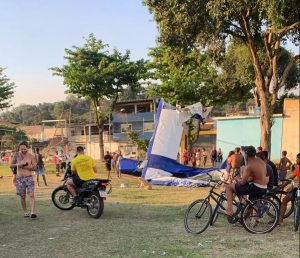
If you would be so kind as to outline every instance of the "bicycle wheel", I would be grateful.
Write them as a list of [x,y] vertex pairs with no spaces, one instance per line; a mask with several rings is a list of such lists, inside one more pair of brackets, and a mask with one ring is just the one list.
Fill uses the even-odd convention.
[[300,198],[299,196],[295,198],[294,209],[294,230],[297,231],[298,231],[300,222]]
[[258,234],[262,234],[270,232],[275,228],[278,222],[279,216],[279,212],[277,207],[274,202],[267,198],[261,198],[248,203],[247,203],[245,207],[242,211],[241,220],[243,225],[245,229],[251,233]]
[[207,226],[208,227],[211,220],[212,213],[212,209],[211,205],[208,201],[208,200],[199,199],[190,204],[190,205],[187,210],[184,217],[184,224],[185,230],[189,233],[195,234],[199,234],[206,230]]
[[[288,202],[286,211],[284,215],[284,218],[287,218],[293,213],[294,209],[294,202],[290,201],[291,202]],[[280,205],[283,199],[288,193],[288,192],[282,190],[280,191],[275,192],[276,196],[280,199]]]

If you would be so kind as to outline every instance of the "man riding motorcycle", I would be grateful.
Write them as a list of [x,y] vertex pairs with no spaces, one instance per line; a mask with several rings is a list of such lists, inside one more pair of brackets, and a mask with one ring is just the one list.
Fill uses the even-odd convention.
[[96,179],[97,167],[96,169],[95,161],[89,156],[85,155],[83,146],[78,146],[76,150],[77,154],[77,156],[72,160],[71,164],[72,178],[69,178],[66,184],[69,191],[72,195],[74,198],[74,203],[77,204],[79,203],[78,196],[76,190],[77,187],[81,187],[84,182],[88,180]]

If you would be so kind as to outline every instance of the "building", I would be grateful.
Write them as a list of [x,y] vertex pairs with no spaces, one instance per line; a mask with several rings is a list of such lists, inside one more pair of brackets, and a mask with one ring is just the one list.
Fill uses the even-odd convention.
[[[259,114],[255,115],[221,117],[215,117],[217,132],[217,137],[216,142],[217,148],[221,148],[225,156],[236,147],[243,146],[252,145],[256,147],[261,145],[260,138],[260,119]],[[282,150],[286,150],[289,158],[293,161],[295,161],[295,157],[299,150],[300,141],[299,136],[299,128],[300,120],[299,122],[300,99],[284,99],[284,107],[283,114],[277,114],[273,116],[273,121],[271,143],[271,159],[278,162],[280,159]]]
[[149,140],[152,136],[155,126],[154,119],[158,102],[155,101],[155,99],[139,99],[137,100],[133,100],[118,102],[115,106],[113,114],[112,127],[112,136],[113,142],[118,143],[118,149],[122,152],[124,156],[128,157],[137,158],[138,154],[137,146],[136,146],[130,142],[127,133],[130,131],[134,131],[139,133],[139,137],[143,139]]

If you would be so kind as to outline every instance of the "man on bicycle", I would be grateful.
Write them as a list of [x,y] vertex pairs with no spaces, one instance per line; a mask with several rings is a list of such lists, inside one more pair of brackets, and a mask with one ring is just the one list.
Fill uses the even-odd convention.
[[[295,194],[297,190],[295,187],[293,190],[292,186],[291,186],[287,189],[288,193],[283,199],[280,208],[280,212],[278,224],[281,225],[283,225],[283,221],[284,215],[286,211],[288,202],[292,201],[293,203],[295,196]],[[296,157],[296,167],[293,173],[288,179],[293,179],[297,177],[298,183],[300,183],[300,153],[298,153]],[[284,187],[287,184],[283,184]]]
[[226,215],[233,216],[233,206],[232,202],[234,193],[238,195],[238,196],[243,195],[250,195],[250,197],[259,197],[263,195],[267,192],[267,184],[268,182],[266,166],[265,162],[260,159],[255,157],[256,151],[253,146],[245,147],[245,155],[247,162],[247,166],[243,168],[242,174],[242,178],[240,179],[235,178],[236,183],[230,184],[226,186],[226,196],[228,204],[226,211]]
[[95,173],[97,173],[97,169],[95,165],[95,161],[90,157],[86,155],[85,156],[84,150],[82,146],[78,146],[76,150],[77,152],[77,156],[72,160],[71,164],[72,178],[69,178],[66,184],[68,189],[74,198],[74,204],[78,203],[78,198],[76,190],[77,187],[81,187],[82,185],[85,181],[95,179],[96,177]]

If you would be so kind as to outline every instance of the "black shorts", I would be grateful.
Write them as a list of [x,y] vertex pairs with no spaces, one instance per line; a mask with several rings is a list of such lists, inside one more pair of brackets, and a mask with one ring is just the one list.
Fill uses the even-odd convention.
[[257,185],[246,183],[245,185],[235,184],[235,191],[238,196],[245,195],[249,195],[249,198],[252,199],[259,198],[266,194],[267,190],[267,187],[266,189],[255,186]]
[[81,187],[85,181],[80,179],[78,176],[79,175],[72,175],[72,179],[74,184],[75,184],[76,187]]
[[66,162],[62,162],[61,165],[61,169],[66,169]]
[[105,164],[106,168],[107,171],[111,171],[111,164],[109,163],[107,163]]

